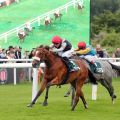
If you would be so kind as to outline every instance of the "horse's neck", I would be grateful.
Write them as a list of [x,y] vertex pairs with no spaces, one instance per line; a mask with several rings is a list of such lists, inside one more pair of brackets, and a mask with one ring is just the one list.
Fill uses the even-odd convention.
[[52,54],[48,54],[46,58],[47,58],[45,61],[46,66],[49,67],[51,67],[54,63],[55,65],[55,61],[57,57],[53,54],[51,53]]

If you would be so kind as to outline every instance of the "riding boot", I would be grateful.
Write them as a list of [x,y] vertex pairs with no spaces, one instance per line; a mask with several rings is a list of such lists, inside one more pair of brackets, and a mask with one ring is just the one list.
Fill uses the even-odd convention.
[[69,72],[76,71],[78,71],[80,68],[77,66],[76,65],[74,62],[70,61],[67,57],[63,57],[63,59],[67,67]]

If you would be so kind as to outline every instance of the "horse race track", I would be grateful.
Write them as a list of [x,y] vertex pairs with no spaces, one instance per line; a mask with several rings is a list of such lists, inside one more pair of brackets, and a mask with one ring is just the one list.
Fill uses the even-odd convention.
[[[75,48],[77,44],[80,40],[83,41],[87,41],[85,42],[89,43],[89,22],[90,16],[89,18],[90,6],[90,1],[88,0],[84,0],[84,4],[85,8],[81,12],[79,9],[79,12],[76,5],[76,8],[73,8],[73,6],[69,7],[66,15],[65,10],[61,11],[62,15],[62,17],[61,22],[58,18],[55,22],[53,15],[49,16],[53,18],[52,24],[47,27],[45,27],[44,23],[44,19],[41,20],[41,24],[39,28],[37,22],[34,24],[32,24],[32,27],[34,27],[34,30],[27,36],[26,37],[24,43],[22,43],[20,42],[16,33],[10,36],[9,36],[7,44],[4,43],[4,39],[2,40],[0,40],[0,45],[5,48],[6,48],[10,45],[17,46],[19,45],[20,46],[24,49],[31,50],[31,48],[39,46],[41,44],[51,44],[51,39],[54,35],[58,35],[71,41]],[[27,22],[27,21],[37,17],[43,14],[59,7],[60,6],[65,4],[71,1],[71,0],[25,0],[20,0],[22,1],[18,4],[12,4],[11,6],[0,9],[0,34],[14,28],[19,26],[22,24]]]
[[43,102],[44,95],[43,95],[39,98],[37,103],[32,107],[34,108],[26,108],[27,104],[31,101],[31,87],[32,87],[31,83],[22,83],[18,85],[15,86],[11,85],[1,85],[0,88],[0,120],[48,120],[75,120],[119,120],[120,118],[120,79],[114,79],[113,83],[117,97],[117,98],[114,105],[112,104],[109,96],[105,88],[103,88],[99,83],[98,92],[98,97],[97,101],[92,101],[91,98],[91,84],[85,85],[83,90],[89,107],[87,110],[84,109],[81,100],[80,102],[77,106],[75,111],[73,112],[71,111],[70,100],[71,97],[65,98],[63,96],[69,86],[62,86],[62,88],[59,88],[53,87],[50,89],[49,100],[49,104],[46,108],[41,105],[42,100]]

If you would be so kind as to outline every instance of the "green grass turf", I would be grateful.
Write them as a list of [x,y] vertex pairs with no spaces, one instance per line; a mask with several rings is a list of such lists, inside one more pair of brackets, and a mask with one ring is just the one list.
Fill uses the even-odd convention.
[[47,107],[43,107],[40,103],[43,101],[44,95],[44,94],[39,98],[37,102],[34,106],[33,108],[27,108],[26,106],[31,100],[31,94],[32,84],[28,83],[24,84],[17,84],[16,86],[12,85],[1,85],[0,88],[0,120],[49,120],[76,120],[119,120],[120,116],[120,94],[119,90],[120,86],[120,78],[118,79],[114,79],[113,86],[114,84],[115,91],[117,98],[114,105],[111,102],[111,100],[105,88],[99,84],[98,91],[98,97],[96,101],[92,101],[91,98],[91,86],[90,84],[84,85],[83,89],[89,108],[90,109],[85,110],[81,101],[79,103],[77,106],[75,111],[73,112],[69,109],[71,109],[70,103],[71,97],[65,98],[63,97],[65,93],[69,86],[68,85],[62,86],[62,88],[51,87],[49,95],[49,104]]
[[[75,48],[79,41],[86,41],[88,44],[89,42],[89,0],[85,0],[84,3],[85,3],[85,7],[83,11],[83,12],[77,10],[77,8],[70,7],[68,10],[68,12],[66,15],[65,11],[62,11],[63,16],[61,21],[59,20],[54,21],[52,25],[47,27],[45,27],[43,21],[41,21],[41,26],[39,27],[38,28],[37,23],[32,26],[35,27],[35,28],[32,33],[29,34],[29,36],[27,36],[24,43],[20,43],[16,35],[9,37],[7,44],[6,44],[2,41],[0,41],[0,45],[5,48],[9,46],[10,45],[16,46],[17,45],[21,46],[24,49],[30,50],[31,48],[39,46],[41,44],[47,44],[47,45],[51,44],[51,40],[52,36],[56,35],[60,35],[61,37],[65,38],[70,41],[73,45]],[[25,22],[25,21],[35,17],[44,13],[68,2],[69,0],[63,1],[65,0],[58,0],[56,3],[56,0],[51,0],[49,1],[47,0],[47,2],[43,0],[38,1],[30,0],[24,0],[26,1],[21,1],[21,3],[16,5],[14,4],[9,7],[11,8],[6,8],[2,9],[2,12],[0,10],[0,16],[2,16],[2,21],[0,26],[1,28],[0,32],[19,25]],[[10,13],[5,13],[5,11],[10,11]],[[12,11],[15,9],[16,6],[16,11]],[[37,10],[35,9],[36,7],[37,9]],[[4,11],[5,14],[3,14]],[[29,11],[28,9],[29,6]],[[36,1],[36,5],[35,3]],[[46,4],[46,8],[45,6]],[[34,8],[34,12],[33,10]]]

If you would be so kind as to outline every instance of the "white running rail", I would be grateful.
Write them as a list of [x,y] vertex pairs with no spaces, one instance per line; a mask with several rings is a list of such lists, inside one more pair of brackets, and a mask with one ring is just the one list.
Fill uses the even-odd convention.
[[[30,24],[32,24],[37,22],[39,27],[40,25],[40,21],[46,17],[47,16],[53,15],[54,14],[56,10],[61,10],[59,11],[65,10],[66,14],[67,13],[68,7],[73,6],[75,9],[75,7],[77,4],[78,3],[82,5],[83,5],[83,0],[73,0],[64,5],[52,10],[41,15],[31,20],[29,20]],[[18,31],[24,29],[26,23],[23,24],[17,27],[6,32],[2,34],[0,34],[0,40],[4,40],[5,42],[6,44],[7,42],[8,36],[9,36],[16,33],[16,35],[18,35]]]

